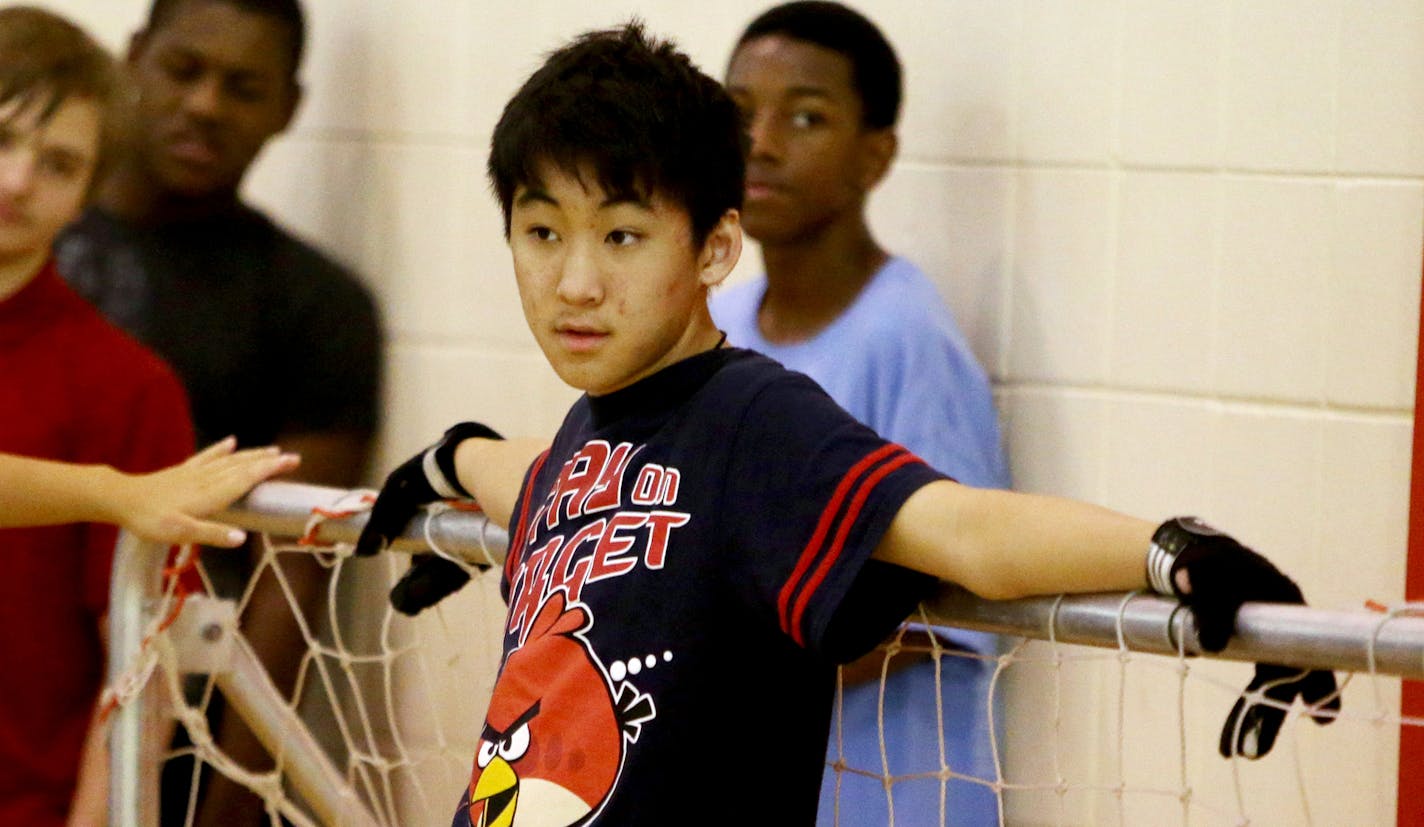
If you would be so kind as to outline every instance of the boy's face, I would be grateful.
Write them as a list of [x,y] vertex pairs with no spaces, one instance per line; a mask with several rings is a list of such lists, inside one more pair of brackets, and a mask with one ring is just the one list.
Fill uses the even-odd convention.
[[736,213],[730,210],[699,249],[693,246],[690,220],[686,210],[655,195],[647,200],[611,196],[599,187],[593,174],[574,177],[546,163],[540,170],[539,181],[516,188],[512,204],[509,242],[524,313],[533,334],[554,370],[567,384],[596,396],[611,393],[714,345],[717,333],[706,310],[706,290],[728,275],[741,249]]
[[22,107],[18,98],[0,106],[0,263],[46,254],[61,229],[78,216],[85,202],[96,161],[100,137],[101,113],[98,104],[91,99],[72,97],[64,101],[46,120],[41,120],[41,102]]
[[746,42],[733,55],[727,74],[727,89],[741,110],[751,139],[742,222],[749,234],[763,244],[791,243],[805,238],[848,213],[858,216],[866,194],[884,173],[895,151],[893,130],[866,130],[862,123],[862,104],[852,84],[852,66],[847,58],[833,50],[772,33]]
[[141,32],[132,39],[128,61],[139,92],[137,135],[143,162],[159,187],[185,196],[200,197],[234,191],[265,142],[288,126],[299,97],[288,48],[290,33],[279,20],[264,14],[247,12],[219,0],[189,0],[179,4],[156,28]]

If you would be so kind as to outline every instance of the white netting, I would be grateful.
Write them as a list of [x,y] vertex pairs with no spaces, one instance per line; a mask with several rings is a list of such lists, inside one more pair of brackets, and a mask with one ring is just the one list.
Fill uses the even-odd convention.
[[[1010,649],[995,659],[993,700],[984,704],[984,716],[1001,715],[1002,735],[995,742],[995,777],[963,778],[962,769],[944,761],[925,772],[896,776],[884,772],[894,745],[882,727],[879,760],[868,765],[836,760],[831,767],[847,776],[869,777],[888,791],[930,776],[941,784],[940,804],[906,811],[881,804],[868,814],[863,807],[822,812],[821,824],[960,824],[946,794],[956,781],[977,784],[996,791],[1002,823],[1013,825],[1318,825],[1395,823],[1399,727],[1424,727],[1424,719],[1400,716],[1400,679],[1381,674],[1338,672],[1344,708],[1329,726],[1316,726],[1298,704],[1291,708],[1272,752],[1260,760],[1222,759],[1217,753],[1218,737],[1228,712],[1251,678],[1252,665],[1181,656],[1175,657],[1015,638]],[[907,651],[923,653],[941,668],[952,659],[983,659],[942,646],[934,637],[919,646],[894,639],[884,649],[885,674],[896,657]],[[1379,629],[1395,618],[1420,614],[1420,605],[1378,609]],[[935,693],[925,693],[915,702],[942,706]]]
[[[479,572],[465,589],[414,619],[390,611],[384,594],[408,561],[400,554],[355,560],[347,547],[274,542],[264,537],[255,573],[234,607],[189,597],[179,624],[150,623],[143,653],[131,659],[114,703],[129,703],[145,682],[161,688],[191,743],[177,752],[252,792],[271,823],[311,824],[446,825],[467,780],[498,662],[504,608],[498,592],[499,566]],[[913,782],[940,785],[930,806],[893,811],[897,825],[955,824],[955,783],[993,792],[1003,824],[1119,825],[1392,823],[1400,726],[1424,725],[1400,716],[1400,679],[1364,673],[1344,681],[1344,712],[1331,727],[1318,727],[1293,710],[1271,755],[1258,762],[1221,760],[1215,752],[1221,722],[1252,673],[1246,664],[1013,639],[1004,654],[990,658],[993,692],[980,713],[998,723],[992,777],[968,776],[951,762],[940,733],[936,765],[898,776],[889,771],[897,743],[882,736],[872,761],[856,761],[834,748],[842,733],[832,730],[834,770],[844,779],[868,780],[889,794]],[[327,582],[318,623],[298,622],[307,648],[291,694],[284,697],[251,675],[252,646],[231,628],[253,599],[252,583],[268,571],[294,607],[299,601],[287,575],[293,559],[316,555]],[[239,765],[216,742],[206,713],[215,695],[229,695],[227,710],[266,730],[276,767],[256,770]],[[936,635],[900,635],[885,646],[877,678],[883,719],[885,687],[899,660],[912,655],[934,666],[935,683],[956,658],[981,658],[942,645]],[[189,769],[178,791],[183,802],[173,823],[200,823],[200,773]],[[891,824],[890,817],[831,805],[822,823]],[[182,598],[170,588],[149,614],[165,620]],[[928,705],[944,720],[943,700],[937,691],[911,701]],[[1380,628],[1418,606],[1378,613]],[[162,727],[146,727],[146,738],[168,740]],[[312,794],[302,777],[334,789]],[[338,503],[332,517],[363,506]],[[211,674],[194,689],[191,672]],[[315,744],[319,761],[302,752]]]

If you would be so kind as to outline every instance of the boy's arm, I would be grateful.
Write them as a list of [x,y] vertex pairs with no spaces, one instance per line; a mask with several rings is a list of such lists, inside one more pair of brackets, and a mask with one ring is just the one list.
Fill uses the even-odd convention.
[[238,529],[200,519],[225,507],[263,480],[296,467],[299,458],[270,447],[235,451],[235,443],[229,438],[214,444],[180,464],[148,474],[127,474],[105,465],[82,465],[0,454],[0,527],[52,525],[76,522],[100,522],[123,526],[150,540],[167,543],[197,543],[230,547],[242,543],[243,533]]
[[1093,505],[1057,497],[969,487],[943,479],[920,488],[906,500],[875,551],[876,557],[962,586],[988,599],[1008,599],[1032,595],[1141,589],[1146,586],[1146,558],[1155,524]]
[[400,534],[422,506],[440,500],[473,499],[494,523],[508,528],[525,472],[548,443],[530,438],[507,440],[486,425],[463,421],[448,429],[439,440],[398,466],[387,475],[356,545],[355,554],[363,556],[375,554],[385,549]]
[[[1176,595],[1191,610],[1201,647],[1208,652],[1222,650],[1234,631],[1236,612],[1245,601],[1305,603],[1297,585],[1262,556],[1193,518],[1173,518],[1154,528],[1153,524],[1095,506],[1055,497],[971,488],[945,480],[924,486],[906,500],[877,547],[873,556],[959,584],[985,598],[998,599],[1076,592],[1136,590],[1149,585],[1160,593]],[[1334,674],[1259,663],[1253,680],[1228,715],[1220,737],[1219,753],[1257,758],[1269,752],[1289,708],[1297,696],[1311,708],[1309,714],[1318,723],[1330,723],[1341,706]]]
[[459,482],[479,505],[489,519],[508,530],[523,481],[524,475],[541,452],[548,448],[548,441],[529,438],[499,440],[484,438],[466,439],[458,445],[454,453],[455,470]]

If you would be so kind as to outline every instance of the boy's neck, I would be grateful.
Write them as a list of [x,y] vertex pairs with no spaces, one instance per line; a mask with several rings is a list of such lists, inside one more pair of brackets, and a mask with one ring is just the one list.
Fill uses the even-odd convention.
[[0,260],[0,301],[5,301],[19,292],[37,276],[50,255],[48,248],[10,259]]
[[158,185],[139,165],[137,161],[127,159],[116,164],[100,183],[95,192],[94,203],[107,213],[128,222],[143,225],[153,225],[183,220],[193,220],[231,210],[237,203],[236,191],[227,191],[201,196],[186,196],[170,192]]
[[823,330],[850,307],[865,286],[890,257],[871,236],[864,219],[851,224],[829,227],[814,238],[761,247],[767,278],[767,290],[757,314],[758,329],[767,341],[778,344],[789,344],[809,339]]

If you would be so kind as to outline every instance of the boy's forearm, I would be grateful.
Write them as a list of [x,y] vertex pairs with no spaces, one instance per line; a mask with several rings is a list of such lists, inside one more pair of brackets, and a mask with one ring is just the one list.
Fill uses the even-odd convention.
[[0,454],[0,528],[27,525],[50,525],[88,521],[112,521],[115,510],[110,493],[123,482],[123,475],[114,469],[104,465],[79,465]]
[[1156,524],[1093,505],[1055,497],[986,489],[976,489],[945,481],[926,486],[907,500],[875,553],[878,558],[929,573],[989,598],[1004,599],[1043,594],[1132,590],[1146,587],[1146,556]]
[[546,441],[530,438],[499,440],[483,438],[473,438],[462,441],[455,451],[455,465],[460,484],[472,495],[489,518],[502,527],[508,527],[525,473],[534,460],[549,445]]

